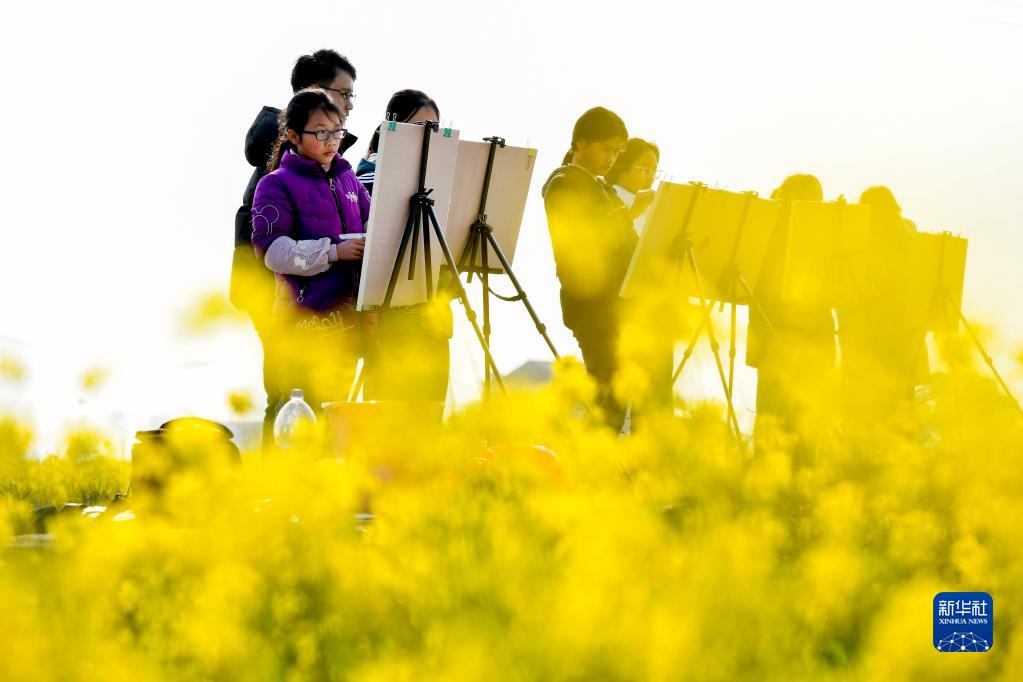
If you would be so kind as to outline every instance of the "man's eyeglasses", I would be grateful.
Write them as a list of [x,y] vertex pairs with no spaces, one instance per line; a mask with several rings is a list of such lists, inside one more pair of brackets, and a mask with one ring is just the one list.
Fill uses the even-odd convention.
[[348,104],[353,104],[356,96],[355,93],[349,90],[341,90],[324,86],[319,86],[323,89],[336,93],[338,97],[345,101]]
[[343,128],[334,131],[324,130],[310,131],[306,130],[300,131],[304,134],[313,135],[317,141],[324,142],[331,138],[335,140],[341,140],[347,135],[347,130]]

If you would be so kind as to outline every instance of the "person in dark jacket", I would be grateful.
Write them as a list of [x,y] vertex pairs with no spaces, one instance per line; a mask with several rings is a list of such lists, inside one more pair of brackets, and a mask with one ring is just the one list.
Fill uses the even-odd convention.
[[[364,399],[371,400],[445,402],[450,372],[450,340],[453,334],[453,321],[450,305],[451,297],[447,272],[442,270],[436,305],[427,311],[422,307],[403,310],[393,310],[379,315],[372,341],[367,348]],[[420,90],[405,89],[394,94],[387,104],[386,119],[404,123],[415,123],[440,120],[438,104]],[[372,136],[366,155],[359,163],[356,170],[359,179],[371,193],[374,184],[379,137],[379,128]]]
[[905,219],[893,193],[888,187],[876,186],[863,190],[858,204],[870,206],[871,213],[869,230],[870,258],[857,283],[858,300],[840,305],[836,310],[839,327],[843,392],[845,400],[854,417],[865,419],[886,418],[913,402],[916,386],[928,383],[930,375],[929,362],[925,341],[926,331],[912,326],[910,322],[906,266],[910,237],[916,226]]
[[557,273],[561,286],[560,295],[564,322],[578,340],[587,372],[598,382],[599,403],[611,428],[622,430],[626,407],[615,397],[612,382],[618,367],[616,354],[622,303],[619,295],[637,240],[629,210],[615,191],[602,177],[612,166],[628,139],[628,132],[622,119],[607,109],[596,107],[584,113],[574,126],[571,147],[561,166],[553,171],[542,188]]
[[[271,340],[271,317],[275,288],[274,273],[267,269],[252,247],[252,204],[257,185],[266,172],[267,164],[278,136],[280,109],[264,105],[245,134],[245,158],[253,170],[235,219],[234,251],[230,287],[230,297],[233,304],[249,315],[260,338],[264,352],[263,380],[267,398],[264,420],[263,439],[266,446],[272,442],[272,427],[277,408],[287,390],[275,384],[274,355]],[[291,74],[291,85],[294,92],[316,85],[322,88],[330,95],[346,119],[353,106],[356,71],[348,59],[332,50],[323,49],[301,57],[296,61]],[[358,140],[354,135],[346,135],[338,150],[342,154]]]

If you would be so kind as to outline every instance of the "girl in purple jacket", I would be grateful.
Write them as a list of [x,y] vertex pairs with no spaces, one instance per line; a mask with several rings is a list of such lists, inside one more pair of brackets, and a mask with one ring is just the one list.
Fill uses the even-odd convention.
[[343,127],[344,115],[323,90],[311,88],[296,93],[281,118],[279,139],[270,161],[269,172],[257,185],[253,202],[253,244],[257,254],[277,277],[274,313],[283,394],[302,387],[311,406],[319,412],[321,401],[345,399],[357,358],[361,354],[359,320],[354,308],[364,243],[365,224],[369,217],[370,197],[349,164],[337,152],[346,132]]

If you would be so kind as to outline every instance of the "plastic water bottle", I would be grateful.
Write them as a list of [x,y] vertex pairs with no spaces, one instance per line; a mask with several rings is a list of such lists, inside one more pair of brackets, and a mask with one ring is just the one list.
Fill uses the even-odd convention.
[[316,423],[316,416],[312,409],[304,400],[304,395],[302,389],[292,389],[290,400],[281,407],[274,421],[274,438],[277,446],[287,448],[292,446],[296,432],[303,428],[307,428]]

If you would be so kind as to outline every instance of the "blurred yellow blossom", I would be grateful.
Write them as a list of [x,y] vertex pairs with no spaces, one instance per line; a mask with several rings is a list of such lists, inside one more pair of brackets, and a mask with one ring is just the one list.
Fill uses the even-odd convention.
[[[440,424],[417,406],[364,403],[333,413],[289,450],[238,456],[220,433],[195,420],[135,448],[136,467],[115,457],[111,436],[88,428],[69,431],[54,452],[39,460],[28,456],[33,432],[14,417],[0,417],[0,637],[0,679],[103,679],[358,680],[915,680],[1015,679],[1023,655],[1016,635],[1023,568],[1017,549],[1023,542],[1023,425],[993,380],[967,359],[958,337],[939,346],[948,350],[927,394],[911,408],[878,420],[851,419],[838,400],[815,406],[792,428],[767,423],[753,446],[729,433],[719,402],[691,402],[678,416],[660,415],[628,438],[620,438],[584,409],[596,387],[578,360],[556,361],[551,385],[463,407]],[[930,640],[932,598],[939,591],[956,589],[990,590],[996,601],[996,644],[990,654],[958,656],[936,653]],[[618,383],[623,398],[641,400],[651,382],[639,362]],[[238,416],[253,411],[253,396],[240,390],[226,397]],[[625,340],[639,355],[654,347],[634,328]],[[111,507],[89,516],[72,503]],[[217,319],[216,304],[198,317]]]

